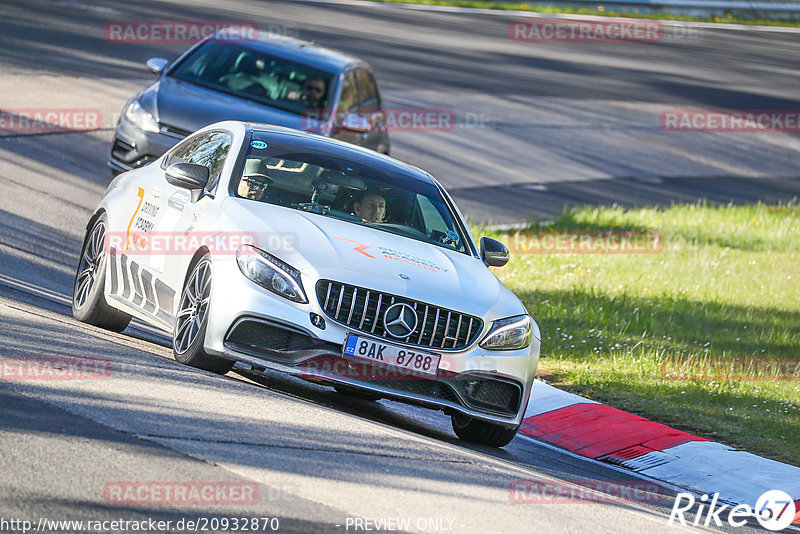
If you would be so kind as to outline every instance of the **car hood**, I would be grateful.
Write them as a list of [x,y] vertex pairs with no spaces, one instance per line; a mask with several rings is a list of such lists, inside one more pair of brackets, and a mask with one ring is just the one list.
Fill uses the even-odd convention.
[[[223,204],[223,211],[241,226],[242,230],[252,234],[260,248],[273,254],[296,268],[313,280],[327,279],[391,293],[491,319],[525,313],[523,305],[479,259],[434,245],[360,225],[297,210],[229,197]],[[314,288],[306,286],[311,299]]]
[[304,117],[222,93],[165,76],[149,89],[156,93],[156,114],[158,122],[191,132],[213,123],[225,120],[236,120],[248,122],[259,122],[298,129],[304,129]]

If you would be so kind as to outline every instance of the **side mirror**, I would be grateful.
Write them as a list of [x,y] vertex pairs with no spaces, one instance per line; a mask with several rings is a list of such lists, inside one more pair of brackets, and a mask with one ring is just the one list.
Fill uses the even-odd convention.
[[343,119],[340,124],[337,125],[340,129],[352,132],[361,133],[365,133],[371,131],[372,127],[368,119],[353,113],[348,113]]
[[168,64],[168,60],[164,58],[155,57],[147,60],[146,62],[146,66],[148,70],[155,74],[160,74]]
[[191,202],[197,202],[202,198],[204,189],[207,185],[209,177],[209,169],[202,165],[191,163],[175,163],[168,167],[165,174],[167,182],[173,185],[191,191]]
[[482,237],[480,241],[480,255],[482,260],[487,266],[494,267],[503,267],[509,260],[509,251],[507,247],[501,243],[493,239],[486,237]]

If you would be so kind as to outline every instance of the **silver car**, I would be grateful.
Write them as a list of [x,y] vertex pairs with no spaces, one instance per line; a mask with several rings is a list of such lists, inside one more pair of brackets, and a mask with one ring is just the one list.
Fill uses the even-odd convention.
[[119,118],[108,163],[113,175],[149,164],[190,133],[209,124],[224,120],[252,121],[310,131],[342,140],[389,154],[390,144],[382,101],[373,69],[363,60],[304,41],[257,32],[246,39],[236,40],[217,34],[204,39],[172,62],[160,57],[147,60],[147,68],[159,78],[126,103]]
[[499,281],[487,266],[501,267],[509,260],[506,246],[485,237],[477,246],[454,202],[437,180],[426,172],[370,150],[314,134],[272,126],[226,121],[200,129],[148,166],[115,177],[89,222],[74,286],[73,313],[76,319],[121,332],[134,316],[171,333],[176,361],[224,375],[239,361],[258,373],[270,368],[334,387],[342,393],[369,399],[385,398],[440,410],[450,415],[456,435],[466,440],[500,447],[510,442],[518,431],[530,396],[540,349],[540,331],[520,300]]

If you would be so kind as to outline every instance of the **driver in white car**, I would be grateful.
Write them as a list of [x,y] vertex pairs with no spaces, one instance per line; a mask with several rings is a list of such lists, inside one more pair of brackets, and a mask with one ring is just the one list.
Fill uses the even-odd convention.
[[359,199],[355,201],[353,208],[354,214],[362,218],[363,221],[371,223],[382,223],[386,213],[386,200],[382,195],[372,192],[365,192]]
[[255,158],[246,160],[243,176],[238,186],[237,191],[239,195],[249,199],[261,201],[264,197],[268,186],[272,183],[272,179],[264,173],[265,166],[262,160]]

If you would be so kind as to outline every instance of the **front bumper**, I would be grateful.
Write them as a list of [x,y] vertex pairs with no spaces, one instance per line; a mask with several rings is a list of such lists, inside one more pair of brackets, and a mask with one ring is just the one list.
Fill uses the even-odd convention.
[[[308,292],[309,304],[296,304],[273,294],[244,277],[230,258],[218,258],[214,263],[214,277],[205,346],[208,353],[250,365],[256,371],[271,369],[323,384],[341,384],[378,393],[383,397],[450,413],[454,412],[514,428],[521,423],[529,399],[538,361],[540,342],[535,336],[529,348],[512,351],[488,351],[473,343],[461,351],[431,349],[442,356],[437,376],[407,374],[380,364],[343,356],[342,346],[347,334],[357,332],[326,317],[324,330],[313,325],[310,314],[325,315],[313,292]],[[481,340],[491,327],[490,321],[476,339]],[[314,288],[313,281],[304,279],[305,289]]]
[[178,142],[190,133],[170,126],[162,125],[159,133],[149,132],[140,129],[123,118],[121,118],[117,125],[108,165],[114,172],[123,172],[142,167],[157,159]]

